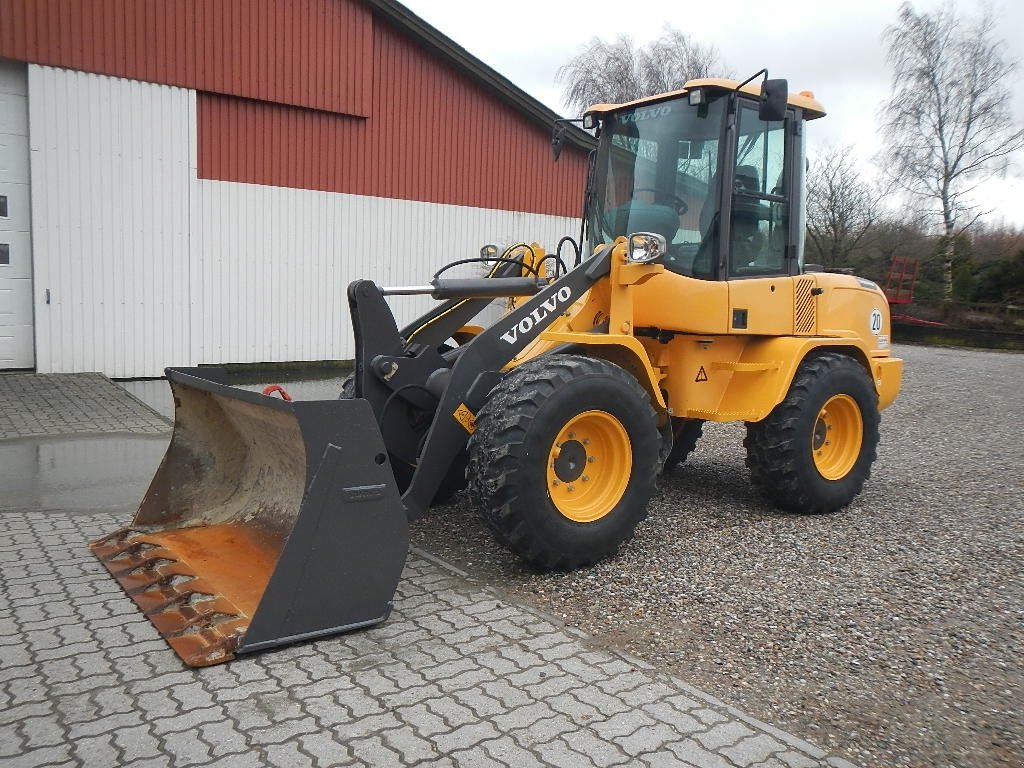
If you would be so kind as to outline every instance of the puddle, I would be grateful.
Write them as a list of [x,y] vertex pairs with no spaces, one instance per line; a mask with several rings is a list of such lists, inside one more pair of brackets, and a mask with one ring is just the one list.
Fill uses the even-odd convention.
[[54,438],[20,438],[0,442],[0,486],[3,490],[0,508],[22,511],[55,510],[74,512],[128,510],[134,513],[167,448],[169,436],[125,435],[121,434]]
[[[122,433],[11,439],[0,441],[0,509],[25,511],[56,510],[71,512],[112,511],[125,510],[128,516],[136,510],[166,450],[170,435],[147,436]],[[297,400],[337,399],[344,375],[336,375],[336,369],[326,378],[321,371],[295,371],[247,372],[236,379],[237,386],[258,392],[268,383],[281,384]],[[164,378],[115,382],[135,397],[173,421],[174,409],[169,386]]]

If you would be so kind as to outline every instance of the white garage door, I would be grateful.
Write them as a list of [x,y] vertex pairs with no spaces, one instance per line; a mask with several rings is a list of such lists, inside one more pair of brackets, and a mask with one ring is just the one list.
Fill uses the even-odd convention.
[[32,277],[27,94],[27,67],[24,63],[0,60],[0,368],[34,368],[33,301]]

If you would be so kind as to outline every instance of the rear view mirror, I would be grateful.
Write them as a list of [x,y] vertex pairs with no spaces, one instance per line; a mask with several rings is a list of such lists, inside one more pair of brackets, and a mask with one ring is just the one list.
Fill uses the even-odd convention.
[[768,122],[778,122],[784,120],[788,101],[788,81],[784,79],[768,79],[763,82],[760,96],[759,115],[760,120]]
[[565,140],[565,124],[557,121],[552,132],[551,145],[553,157],[556,163],[560,156]]

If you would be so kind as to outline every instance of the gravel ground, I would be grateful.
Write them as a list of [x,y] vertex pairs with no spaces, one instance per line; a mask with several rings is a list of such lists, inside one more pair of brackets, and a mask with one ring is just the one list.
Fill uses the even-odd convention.
[[662,479],[647,522],[616,557],[590,569],[566,574],[534,574],[495,543],[461,496],[413,525],[413,543],[463,568],[476,577],[681,677],[750,713],[811,740],[864,766],[1024,766],[1024,583],[1020,577],[1024,550],[1024,447],[1024,355],[904,346],[896,350],[906,361],[904,387],[898,402],[883,414],[882,442],[872,479],[851,507],[829,516],[797,516],[774,512],[753,493],[743,461],[742,426],[710,424],[688,463]]

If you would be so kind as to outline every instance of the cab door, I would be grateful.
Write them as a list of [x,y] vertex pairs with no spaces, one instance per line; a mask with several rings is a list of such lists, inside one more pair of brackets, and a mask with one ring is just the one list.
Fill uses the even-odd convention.
[[34,364],[33,296],[32,278],[27,91],[27,66],[23,63],[0,59],[0,368],[32,368]]
[[793,119],[790,114],[785,121],[761,121],[755,104],[741,100],[738,106],[735,155],[726,253],[723,265],[729,288],[729,333],[765,335],[789,335],[793,333],[794,290],[790,218],[792,184],[789,171],[791,156],[789,134]]

